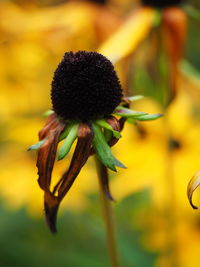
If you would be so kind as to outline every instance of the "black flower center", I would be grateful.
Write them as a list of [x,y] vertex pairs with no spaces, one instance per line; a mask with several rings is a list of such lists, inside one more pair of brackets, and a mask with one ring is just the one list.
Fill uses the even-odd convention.
[[171,6],[176,6],[180,4],[181,4],[182,0],[142,0],[143,5],[156,7],[159,8],[163,8]]
[[75,53],[71,52],[65,53],[63,60],[61,61],[56,70],[53,77],[51,94],[53,109],[58,115],[66,119],[86,121],[99,118],[104,117],[112,113],[121,100],[122,96],[122,91],[120,83],[113,66],[111,62],[101,54],[94,52],[79,51]]

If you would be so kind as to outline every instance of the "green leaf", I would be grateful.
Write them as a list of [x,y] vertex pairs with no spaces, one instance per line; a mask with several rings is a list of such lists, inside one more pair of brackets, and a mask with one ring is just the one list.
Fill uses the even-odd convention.
[[146,114],[148,115],[144,115],[137,118],[136,120],[143,121],[148,121],[155,120],[163,116],[163,114]]
[[92,126],[94,132],[93,145],[95,151],[97,155],[103,164],[110,169],[114,171],[116,171],[116,169],[115,165],[121,167],[123,166],[124,168],[124,165],[114,158],[112,154],[110,146],[106,143],[105,138],[100,128],[97,124],[93,123]]
[[114,114],[122,117],[129,118],[135,118],[135,119],[141,116],[148,114],[149,113],[136,111],[130,109],[119,106],[118,106],[115,111]]
[[132,102],[135,101],[139,100],[144,98],[144,96],[140,95],[134,95],[136,96],[125,97]]
[[47,117],[54,113],[54,111],[52,110],[48,110],[42,114],[44,115],[42,116]]
[[35,144],[34,144],[28,148],[28,151],[34,150],[38,150],[47,140],[46,138],[42,140]]
[[78,133],[78,123],[74,123],[76,124],[72,124],[67,127],[66,131],[67,135],[60,149],[59,148],[58,156],[58,160],[62,160],[68,153],[69,152],[72,145],[77,137]]
[[114,130],[110,124],[108,123],[103,119],[98,119],[100,120],[96,120],[95,123],[101,127],[106,129],[110,131],[112,131],[112,132],[115,137],[119,139],[121,136],[120,132]]

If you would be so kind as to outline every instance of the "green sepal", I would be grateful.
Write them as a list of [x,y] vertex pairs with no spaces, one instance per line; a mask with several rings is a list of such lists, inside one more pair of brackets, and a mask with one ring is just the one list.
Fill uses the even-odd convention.
[[35,144],[34,144],[28,148],[28,151],[34,150],[38,150],[47,140],[46,138],[42,140]]
[[53,114],[55,112],[52,110],[48,110],[44,112],[43,115],[45,117],[47,117]]
[[129,118],[133,118],[135,119],[141,116],[148,114],[149,113],[136,111],[126,108],[122,107],[123,106],[118,106],[115,111],[114,114],[122,117]]
[[70,131],[72,126],[75,124],[73,123],[71,123],[67,122],[70,124],[67,125],[62,133],[59,138],[59,141],[61,141],[66,138]]
[[113,157],[110,146],[108,145],[102,132],[100,127],[97,124],[93,123],[92,122],[92,127],[94,132],[93,143],[93,147],[98,157],[103,164],[108,168],[116,172],[116,168],[115,165],[119,167],[124,167],[124,165]]
[[144,115],[137,118],[136,120],[143,121],[148,121],[155,120],[163,116],[163,114],[146,114],[148,115]]
[[132,102],[137,101],[144,98],[144,96],[140,95],[136,95],[134,96],[130,96],[126,97],[128,100]]
[[104,137],[106,142],[108,143],[111,139],[113,134],[112,133],[110,130],[104,129]]
[[100,120],[96,120],[95,123],[99,126],[110,131],[112,131],[113,134],[118,140],[121,136],[120,132],[117,131],[112,128],[112,126],[103,119],[98,119]]
[[67,127],[66,131],[67,135],[62,145],[59,150],[58,155],[58,160],[62,160],[68,153],[69,152],[72,145],[76,139],[78,135],[78,123],[73,123],[75,124],[71,124]]
[[122,168],[126,169],[127,167],[113,156],[114,162],[116,166]]

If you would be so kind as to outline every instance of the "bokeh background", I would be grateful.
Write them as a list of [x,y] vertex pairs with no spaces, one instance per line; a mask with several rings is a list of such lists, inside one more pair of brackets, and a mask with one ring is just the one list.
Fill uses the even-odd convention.
[[[100,267],[109,266],[109,261],[99,199],[97,178],[92,157],[86,164],[62,204],[58,220],[58,234],[52,235],[46,227],[43,216],[43,194],[37,183],[36,155],[34,151],[27,153],[27,148],[38,140],[37,134],[46,121],[42,114],[51,107],[49,94],[53,72],[65,52],[83,50],[101,52],[101,47],[123,26],[127,19],[138,12],[140,1],[126,0],[93,1],[35,0],[22,0],[4,1],[0,0],[0,7],[0,266],[37,266]],[[141,123],[135,126],[127,124],[122,134],[122,138],[113,149],[115,154],[128,168],[119,170],[117,174],[110,173],[110,184],[113,196],[117,200],[113,205],[116,222],[117,236],[120,251],[122,266],[126,267],[143,266],[170,267],[174,266],[189,267],[198,267],[200,250],[200,212],[192,210],[187,200],[186,191],[189,180],[200,167],[200,71],[200,3],[190,0],[183,8],[188,15],[187,38],[184,55],[180,62],[175,96],[170,101],[167,97],[170,90],[169,79],[169,66],[166,54],[162,44],[162,38],[159,20],[143,34],[142,38],[127,56],[122,56],[116,65],[124,90],[130,95],[141,94],[146,98],[134,103],[133,108],[152,113],[160,112],[164,114],[163,118],[156,121]],[[57,163],[54,173],[55,181],[69,162],[70,155],[65,161]],[[126,42],[118,43],[114,42],[113,47],[126,53]],[[137,38],[141,28],[147,22],[140,18],[138,29],[131,38]],[[200,204],[200,193],[196,192],[194,198],[195,203]],[[126,26],[128,37],[132,34],[130,26]],[[113,51],[108,49],[106,55]]]

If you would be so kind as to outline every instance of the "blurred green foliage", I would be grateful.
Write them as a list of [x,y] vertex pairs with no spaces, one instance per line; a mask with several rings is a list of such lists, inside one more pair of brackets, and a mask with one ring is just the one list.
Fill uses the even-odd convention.
[[[104,235],[104,227],[101,216],[97,211],[100,210],[98,197],[95,195],[90,196],[90,206],[88,210],[83,213],[76,214],[68,212],[59,217],[58,233],[54,235],[50,233],[43,220],[29,217],[24,209],[13,212],[9,212],[1,203],[0,210],[1,219],[0,224],[0,266],[4,266],[8,267],[15,266],[20,266],[39,267],[44,266],[53,267],[57,266],[62,267],[66,266],[71,267],[84,267],[89,266],[96,267],[109,266],[109,262],[106,249],[106,243]],[[150,193],[146,190],[129,196],[115,206],[115,213],[117,220],[118,239],[122,258],[122,266],[127,267],[139,266],[148,267],[153,266],[156,258],[156,253],[148,251],[141,245],[141,239],[147,230],[136,224],[141,214],[148,213],[150,206]]]

